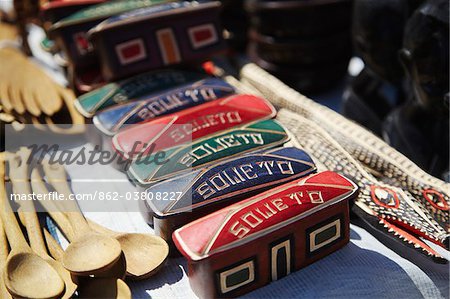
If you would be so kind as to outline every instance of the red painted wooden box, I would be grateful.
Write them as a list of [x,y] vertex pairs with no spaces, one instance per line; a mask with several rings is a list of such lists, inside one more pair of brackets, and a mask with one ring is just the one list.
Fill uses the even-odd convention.
[[344,246],[349,240],[349,208],[348,201],[356,195],[357,187],[354,183],[339,174],[329,171],[325,171],[283,185],[227,207],[190,223],[175,231],[173,237],[175,245],[188,260],[190,282],[193,290],[201,298],[228,297],[239,296],[283,277],[294,271],[304,267]]

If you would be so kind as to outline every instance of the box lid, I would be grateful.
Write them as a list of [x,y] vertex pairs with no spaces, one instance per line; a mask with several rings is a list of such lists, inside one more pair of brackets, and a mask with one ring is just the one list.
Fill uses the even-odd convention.
[[204,167],[209,164],[238,155],[242,155],[248,152],[253,151],[261,150],[281,145],[289,140],[288,134],[282,126],[275,120],[265,120],[224,131],[181,146],[165,150],[166,158],[164,163],[148,163],[146,160],[133,162],[129,168],[130,177],[137,180],[140,184],[144,185],[154,183],[163,179],[176,176],[187,172],[191,172],[200,167]]
[[235,88],[219,78],[207,78],[158,93],[153,93],[136,99],[130,102],[112,106],[99,112],[94,116],[93,121],[97,128],[108,135],[113,135],[122,129],[129,125],[151,120],[164,115],[172,113],[218,99],[235,93]]
[[294,147],[286,147],[251,153],[236,158],[228,159],[216,164],[191,172],[185,176],[181,176],[155,184],[145,191],[149,193],[159,193],[170,191],[179,193],[175,200],[146,200],[156,217],[161,218],[184,212],[194,212],[198,209],[225,200],[229,201],[235,198],[245,199],[245,195],[262,189],[267,190],[270,186],[279,185],[298,178],[306,176],[316,171],[316,167],[310,156],[302,150]]
[[69,1],[65,0],[60,0],[58,1],[51,1],[43,3],[40,7],[40,10],[43,11],[52,10],[52,9],[69,7],[76,6],[80,6],[87,5],[85,6],[101,3],[105,1],[106,0],[73,0]]
[[357,187],[354,183],[342,176],[332,171],[325,171],[305,178],[301,178],[232,205],[188,224],[176,230],[173,234],[173,240],[180,252],[189,259],[194,261],[203,259],[215,253],[228,250],[266,235],[314,213],[329,207],[341,201],[349,199],[357,191]]
[[111,16],[122,13],[128,11],[153,5],[168,2],[167,0],[117,0],[115,1],[108,1],[97,5],[91,6],[85,9],[79,11],[59,21],[52,26],[50,30],[52,31],[60,29],[65,27],[96,20],[100,21],[105,19]]
[[221,5],[219,1],[199,3],[195,1],[192,2],[184,1],[179,2],[165,3],[154,6],[141,8],[111,17],[97,25],[88,32],[90,36],[103,32],[107,30],[115,29],[120,26],[133,24],[144,21],[153,20],[169,16],[178,15],[185,15],[189,13],[197,12],[205,10],[205,11],[213,9],[219,9]]
[[98,111],[114,105],[124,103],[138,98],[143,96],[162,91],[166,91],[186,83],[206,78],[206,73],[181,70],[165,69],[140,74],[120,81],[110,83],[82,95],[74,102],[75,106],[80,113],[86,117],[92,117]]
[[113,146],[116,151],[127,159],[131,159],[138,156],[145,156],[149,155],[149,150],[155,152],[183,144],[220,131],[259,120],[273,118],[276,114],[276,109],[267,101],[259,97],[251,95],[234,95],[194,107],[144,123],[136,125],[122,131],[115,135],[112,141]]

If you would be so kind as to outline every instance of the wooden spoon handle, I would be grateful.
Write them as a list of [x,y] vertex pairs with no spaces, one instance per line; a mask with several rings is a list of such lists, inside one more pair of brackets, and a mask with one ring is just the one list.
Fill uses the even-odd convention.
[[92,231],[86,221],[86,220],[83,215],[79,212],[67,212],[65,214],[68,219],[73,227],[77,228],[78,229],[74,230],[75,237],[74,235],[75,239],[82,238],[85,234],[90,232]]
[[3,223],[0,218],[0,269],[3,269],[4,265],[8,255],[8,246],[6,237],[4,229]]
[[47,245],[51,255],[54,259],[58,261],[62,261],[63,256],[64,252],[63,250],[58,243],[48,231],[47,229],[44,229],[44,234]]
[[[59,193],[64,194],[65,198],[69,198],[70,194],[72,193],[69,186],[67,182],[67,176],[64,168],[62,165],[45,163],[43,160],[43,166],[45,174],[48,180],[55,190]],[[66,212],[65,214],[72,226],[78,228],[74,231],[75,235],[75,238],[82,237],[86,232],[90,232],[91,230],[86,220],[77,206],[75,201],[73,206],[74,212]]]
[[[57,206],[54,201],[49,200],[41,201],[41,205],[46,209],[50,216],[57,224],[69,241],[72,241],[74,237],[73,229],[70,223],[66,217],[63,213],[58,211],[59,210]],[[31,183],[34,194],[48,194],[48,190],[37,168],[32,170],[31,179]]]
[[[33,202],[25,200],[20,202],[22,212],[18,212],[22,215],[22,219],[26,228],[31,247],[35,253],[42,257],[48,257],[39,221]],[[13,189],[16,194],[28,195],[31,194],[31,190],[28,178],[28,165],[27,161],[31,152],[28,148],[22,148],[17,152],[17,156],[20,157],[20,165],[16,157],[10,160],[10,177],[13,184]]]
[[89,219],[87,219],[87,221],[90,227],[95,231],[102,234],[108,235],[113,237],[119,234],[120,233],[118,233],[103,226]]
[[[6,237],[3,224],[0,217],[0,269],[4,269],[6,262],[6,261],[8,254],[8,246]],[[2,277],[3,273],[0,272],[0,298],[10,299],[12,298],[8,291],[7,290]]]
[[4,179],[5,174],[4,157],[5,153],[0,153],[2,157],[0,164],[0,216],[3,222],[9,224],[4,226],[6,233],[10,245],[13,250],[14,249],[26,251],[31,251],[24,237],[17,221],[7,199],[7,197]]

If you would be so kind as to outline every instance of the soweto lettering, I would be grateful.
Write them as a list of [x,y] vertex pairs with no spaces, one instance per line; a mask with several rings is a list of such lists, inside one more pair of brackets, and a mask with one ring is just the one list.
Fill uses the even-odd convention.
[[187,153],[180,158],[177,162],[187,167],[191,167],[196,161],[204,159],[212,155],[234,147],[251,144],[258,145],[264,145],[264,139],[260,133],[241,133],[239,134],[231,134],[216,138],[212,140],[205,142],[194,147]]
[[196,88],[194,89],[189,89],[172,93],[156,99],[149,100],[147,104],[137,112],[137,115],[143,120],[156,117],[160,115],[164,114],[180,107],[186,106],[192,103],[205,102],[217,99],[217,96],[213,88]]
[[322,198],[320,191],[306,191],[305,193],[301,192],[296,192],[289,194],[286,197],[271,199],[263,204],[248,211],[242,215],[233,223],[229,229],[229,232],[240,239],[246,236],[246,235],[266,221],[277,214],[295,205],[288,205],[285,201],[290,199],[295,200],[294,203],[299,205],[307,201],[317,205],[321,202],[315,200],[317,195]]
[[186,124],[178,125],[174,130],[170,132],[170,135],[175,142],[177,142],[185,138],[195,132],[199,131],[203,129],[221,125],[226,124],[238,124],[242,122],[241,116],[238,111],[232,111],[228,112],[223,112],[212,114],[203,115],[196,118]]
[[290,161],[282,160],[277,161],[266,161],[269,162],[274,162],[265,164],[261,162],[245,163],[216,173],[210,177],[197,187],[195,190],[203,199],[207,199],[217,193],[225,193],[229,187],[245,183],[261,176],[272,175],[292,175],[294,172]]

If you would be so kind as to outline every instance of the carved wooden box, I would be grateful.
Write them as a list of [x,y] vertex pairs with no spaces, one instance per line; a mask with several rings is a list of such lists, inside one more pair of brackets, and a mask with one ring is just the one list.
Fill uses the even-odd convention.
[[173,237],[176,246],[188,261],[190,283],[194,292],[201,298],[226,297],[236,297],[279,279],[292,272],[304,267],[344,246],[349,240],[349,199],[356,195],[357,187],[354,183],[339,174],[329,171],[325,171],[283,185],[227,207],[190,223],[175,231]]
[[103,76],[108,80],[113,80],[141,72],[176,64],[197,63],[207,60],[213,55],[225,50],[226,46],[222,33],[219,16],[221,4],[217,1],[209,2],[195,2],[181,1],[140,9],[110,18],[89,31],[89,38],[94,45],[100,57]]
[[[182,176],[178,176],[154,185],[146,190],[148,196],[146,202],[153,217],[154,228],[156,233],[167,241],[171,241],[173,231],[185,224],[241,200],[287,182],[306,176],[315,172],[316,168],[314,163],[307,153],[297,148],[288,147],[286,148],[279,148],[242,155],[192,171]],[[173,194],[173,200],[157,200],[156,195],[165,193]]]

